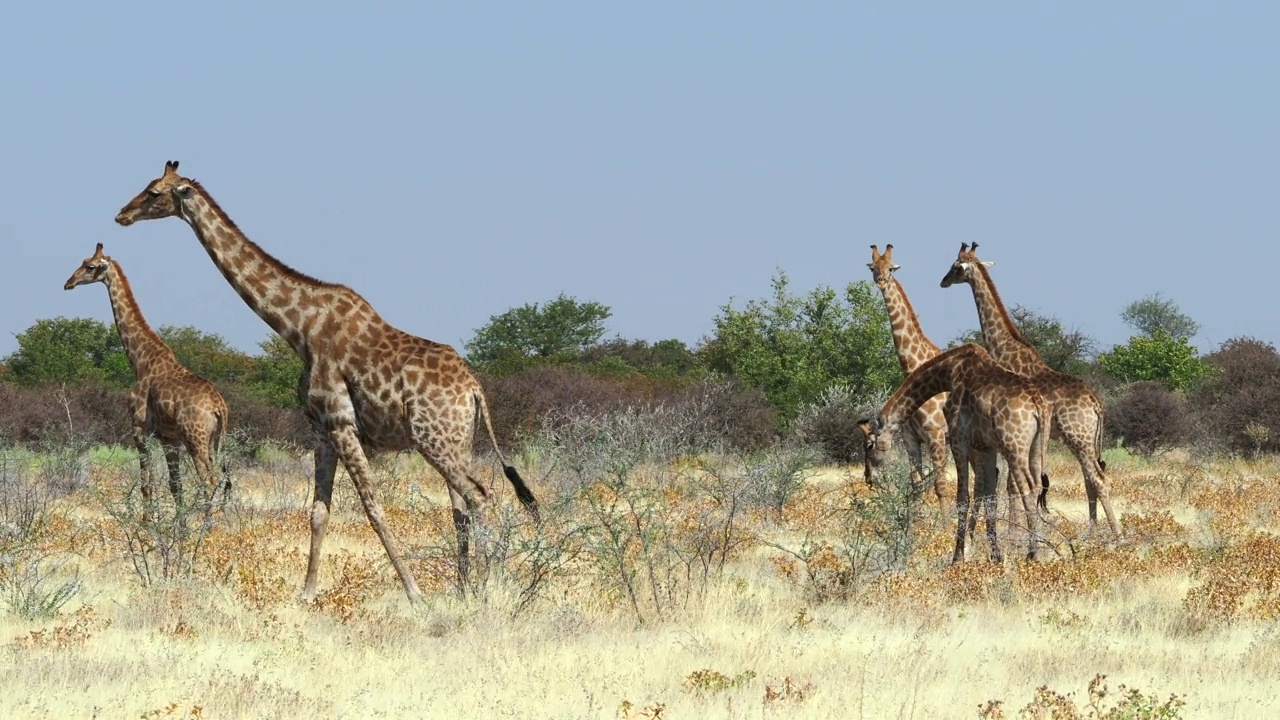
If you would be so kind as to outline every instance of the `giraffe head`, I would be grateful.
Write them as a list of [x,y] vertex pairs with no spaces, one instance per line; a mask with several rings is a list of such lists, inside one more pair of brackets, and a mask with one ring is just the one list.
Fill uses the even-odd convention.
[[883,292],[891,286],[892,273],[901,267],[893,263],[892,258],[893,244],[888,244],[883,255],[878,250],[877,245],[871,245],[872,261],[867,264],[872,273],[874,283]]
[[78,286],[99,282],[105,282],[109,271],[110,257],[103,255],[103,243],[98,243],[94,254],[84,260],[81,264],[64,284],[64,290],[70,290]]
[[169,217],[182,217],[180,199],[190,192],[190,181],[177,173],[178,161],[167,161],[162,175],[148,183],[144,190],[123,207],[114,220],[122,226],[127,226],[141,220],[151,220]]
[[877,486],[882,467],[886,464],[893,444],[896,427],[886,426],[881,418],[859,420],[857,424],[864,435],[864,479],[869,486],[873,487]]
[[957,258],[941,282],[941,287],[946,288],[958,283],[972,283],[978,272],[978,266],[989,267],[993,265],[993,261],[980,261],[975,253],[978,246],[976,242],[970,246],[966,243],[962,243]]

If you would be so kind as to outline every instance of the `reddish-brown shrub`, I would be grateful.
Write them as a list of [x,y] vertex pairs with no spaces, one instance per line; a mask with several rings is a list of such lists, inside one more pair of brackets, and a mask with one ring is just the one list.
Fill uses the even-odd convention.
[[[501,377],[481,376],[498,442],[506,449],[512,448],[519,439],[541,428],[548,418],[574,408],[578,414],[603,414],[638,405],[664,404],[671,406],[691,406],[702,422],[724,441],[736,447],[753,448],[765,444],[777,434],[775,416],[760,393],[742,388],[735,383],[705,382],[673,384],[641,376],[622,378],[602,378],[578,368],[558,366],[539,366]],[[477,447],[487,447],[488,438],[477,438]]]
[[1110,435],[1123,441],[1126,448],[1138,455],[1148,457],[1160,450],[1166,450],[1184,443],[1189,437],[1193,425],[1183,397],[1171,391],[1161,381],[1144,381],[1130,384],[1119,399],[1107,410],[1106,427]]

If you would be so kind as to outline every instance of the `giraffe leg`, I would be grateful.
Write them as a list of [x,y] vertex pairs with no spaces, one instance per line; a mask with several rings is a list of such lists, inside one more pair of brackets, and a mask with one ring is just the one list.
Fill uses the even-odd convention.
[[1101,503],[1110,528],[1116,537],[1120,537],[1120,527],[1111,504],[1104,471],[1099,463],[1097,450],[1092,443],[1079,441],[1075,438],[1069,438],[1077,442],[1068,442],[1068,447],[1076,458],[1084,475],[1090,521],[1090,530],[1095,529],[1097,525],[1097,504]]
[[473,525],[473,514],[476,508],[474,495],[478,494],[481,500],[486,501],[492,499],[492,490],[478,479],[471,453],[471,439],[474,433],[474,411],[470,408],[442,408],[415,401],[409,404],[411,434],[419,452],[444,478],[449,492],[457,540],[458,556],[457,564],[459,588],[465,590],[469,577],[470,557],[470,543]]
[[183,492],[181,479],[180,456],[180,448],[177,444],[163,443],[163,448],[167,467],[169,488],[178,512],[181,513],[183,502]]
[[457,560],[456,564],[459,594],[465,594],[468,585],[470,564],[470,545],[473,523],[472,516],[475,510],[475,504],[470,496],[457,492],[451,484],[449,491],[456,536],[457,552]]
[[144,523],[149,522],[152,516],[152,512],[155,508],[154,487],[154,480],[151,462],[150,450],[144,428],[135,424],[132,432],[134,444],[138,454],[140,469],[141,490],[143,498],[142,519]]
[[939,431],[930,436],[929,446],[931,462],[931,471],[934,483],[934,492],[940,507],[942,507],[944,490],[948,480],[947,473],[948,449],[945,432]]
[[965,560],[965,533],[971,513],[970,502],[970,479],[969,472],[970,466],[969,451],[966,443],[957,443],[952,452],[956,465],[956,535],[952,563],[959,563]]
[[203,517],[207,527],[211,521],[218,485],[218,475],[208,451],[208,443],[190,443],[189,451],[192,457],[200,483],[199,491],[200,499],[200,505],[203,509]]
[[[354,410],[352,407],[348,422],[342,415],[329,417],[329,436],[333,447],[354,483],[366,515],[375,532],[381,541],[394,569],[399,577],[409,601],[415,602],[421,599],[421,593],[413,576],[403,558],[399,544],[387,524],[383,508],[373,492],[373,482],[369,472],[368,464],[354,424]],[[345,398],[347,407],[351,407],[349,398]]]
[[301,597],[304,601],[311,601],[315,597],[319,563],[322,547],[326,534],[338,457],[332,445],[327,441],[321,441],[314,450],[314,486],[311,516],[311,536],[307,570],[305,582]]
[[1008,484],[1011,497],[1016,493],[1022,505],[1028,544],[1027,560],[1036,560],[1038,555],[1038,528],[1039,514],[1036,505],[1035,492],[1037,483],[1032,480],[1030,464],[1030,448],[1020,447],[1011,447],[1006,445],[1002,450],[1009,464],[1009,477]]
[[[998,458],[995,452],[986,450],[979,454],[978,461],[979,465],[975,466],[975,473],[978,478],[978,487],[979,505],[983,508],[991,562],[1003,563],[1003,553],[999,545],[997,528],[998,514],[997,494],[998,488]],[[970,527],[971,534],[976,524],[976,513]]]

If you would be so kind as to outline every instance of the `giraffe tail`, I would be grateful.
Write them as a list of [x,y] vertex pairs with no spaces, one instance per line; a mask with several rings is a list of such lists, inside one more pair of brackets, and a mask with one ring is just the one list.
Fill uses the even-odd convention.
[[1037,499],[1037,505],[1042,512],[1048,513],[1047,498],[1050,487],[1049,475],[1045,472],[1048,456],[1049,424],[1042,421],[1039,425],[1036,440],[1036,451],[1040,460],[1034,465],[1040,474],[1041,489]]
[[477,404],[476,409],[483,421],[496,455],[503,467],[503,473],[512,485],[520,502],[530,513],[537,522],[540,516],[538,503],[534,495],[515,467],[508,463],[497,442],[486,400],[483,391],[477,388],[473,393]]
[[217,426],[214,436],[214,456],[220,459],[220,468],[223,480],[223,501],[228,500],[231,492],[231,470],[230,459],[221,451],[227,430],[227,418],[226,413],[217,413]]
[[1106,470],[1106,464],[1102,457],[1104,447],[1103,445],[1104,423],[1105,411],[1100,402],[1096,413],[1097,417],[1097,421],[1095,433],[1095,445],[1099,467],[1104,471]]

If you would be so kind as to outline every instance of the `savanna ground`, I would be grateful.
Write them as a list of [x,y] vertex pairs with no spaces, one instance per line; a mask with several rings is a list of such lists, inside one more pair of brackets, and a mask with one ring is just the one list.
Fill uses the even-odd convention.
[[[651,432],[664,418],[634,417],[567,424],[530,442],[515,460],[544,502],[543,523],[531,523],[498,473],[490,472],[499,496],[478,527],[472,585],[462,597],[453,582],[453,534],[443,482],[413,455],[378,462],[379,494],[427,597],[420,607],[410,607],[341,470],[316,602],[299,602],[309,536],[310,458],[276,451],[237,466],[234,499],[210,526],[196,509],[183,537],[174,529],[167,491],[153,523],[139,520],[136,459],[118,448],[45,454],[5,451],[0,521],[0,718],[518,717],[523,718],[1013,718],[1018,717],[1247,718],[1273,716],[1280,707],[1280,534],[1280,461],[1197,458],[1176,451],[1153,462],[1108,450],[1109,476],[1125,538],[1117,544],[1105,528],[1088,537],[1080,470],[1055,448],[1047,560],[990,564],[980,525],[966,564],[950,565],[954,520],[930,498],[918,504],[901,479],[873,492],[861,482],[861,467],[823,468],[803,449],[776,448],[759,454],[692,452],[678,433]],[[1022,556],[1017,527],[1003,525],[1001,538],[1010,559]]]

